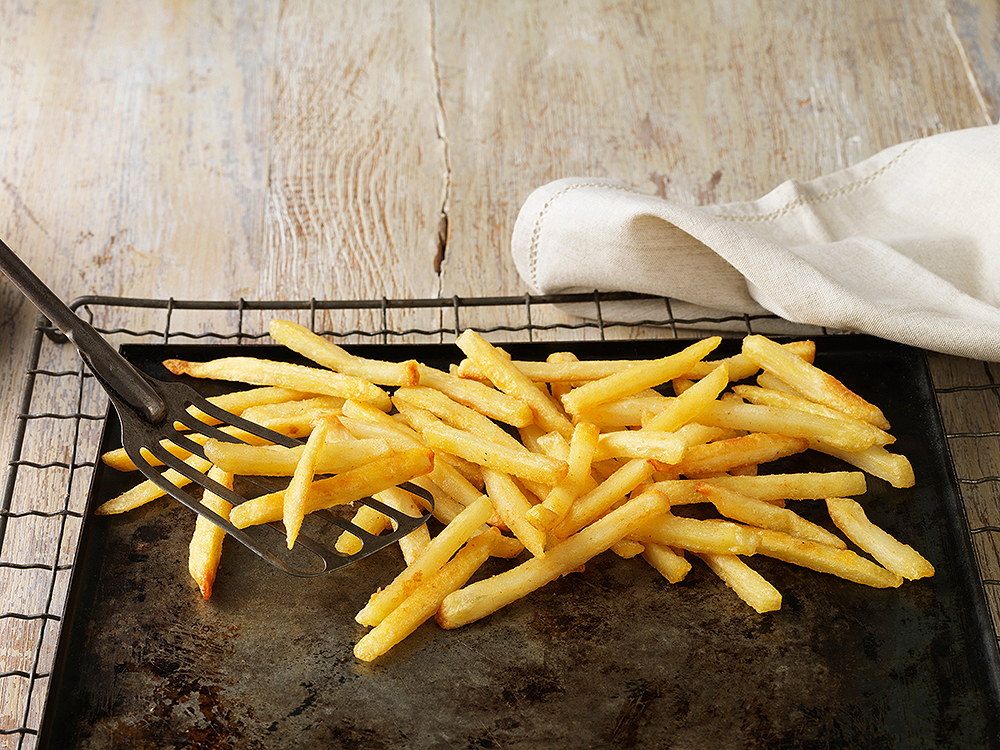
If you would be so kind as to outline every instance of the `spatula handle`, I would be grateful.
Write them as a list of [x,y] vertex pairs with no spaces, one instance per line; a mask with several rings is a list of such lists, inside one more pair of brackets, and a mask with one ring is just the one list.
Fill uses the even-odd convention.
[[76,346],[85,362],[104,387],[112,391],[139,413],[148,422],[158,422],[165,417],[165,405],[155,390],[141,374],[128,362],[91,326],[78,316],[54,294],[16,254],[0,238],[0,268],[30,301]]

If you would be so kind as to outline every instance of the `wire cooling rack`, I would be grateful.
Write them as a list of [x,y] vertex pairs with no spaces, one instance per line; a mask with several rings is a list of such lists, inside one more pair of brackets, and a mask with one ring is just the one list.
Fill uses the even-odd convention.
[[[0,748],[33,748],[44,708],[97,451],[108,400],[73,348],[43,319],[35,326],[18,414],[5,417],[17,421],[0,502]],[[258,302],[254,301],[193,301],[92,297],[78,299],[72,307],[115,343],[174,343],[195,340],[207,343],[247,343],[268,340],[267,323],[274,316],[290,317],[339,343],[431,343],[452,341],[463,329],[472,328],[495,341],[586,340],[617,338],[677,338],[708,330],[738,337],[778,322],[773,316],[681,317],[668,300],[633,294],[593,294],[400,300]],[[979,454],[993,456],[983,464],[956,467],[979,560],[980,574],[993,611],[1000,609],[1000,522],[1000,473],[993,469],[1000,454],[1000,433],[995,428],[961,425],[953,430],[943,408],[949,443],[976,441]],[[1000,392],[988,366],[967,362],[973,373],[948,376],[935,393],[957,413],[956,399],[986,399],[995,416],[1000,413]],[[641,310],[640,316],[622,316],[621,310]]]

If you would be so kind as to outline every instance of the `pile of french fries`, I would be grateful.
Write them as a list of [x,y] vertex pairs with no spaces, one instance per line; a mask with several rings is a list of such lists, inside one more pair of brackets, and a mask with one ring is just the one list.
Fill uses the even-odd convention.
[[[887,588],[935,573],[927,559],[871,522],[855,498],[866,493],[868,474],[899,488],[913,486],[914,474],[908,458],[887,449],[894,441],[883,413],[814,364],[815,346],[811,340],[780,344],[760,335],[745,336],[740,355],[712,359],[719,337],[697,340],[676,354],[651,360],[579,361],[570,351],[551,355],[544,361],[517,361],[470,329],[455,340],[464,357],[448,373],[414,361],[388,362],[357,357],[294,322],[273,320],[271,338],[315,364],[308,366],[243,357],[197,362],[170,360],[164,364],[174,373],[256,386],[212,399],[218,405],[266,427],[304,440],[298,448],[206,440],[204,458],[184,453],[184,459],[229,487],[236,475],[289,476],[287,489],[253,498],[237,506],[206,493],[202,502],[240,527],[281,521],[292,549],[306,514],[370,496],[416,517],[425,501],[397,485],[410,481],[433,495],[437,533],[423,525],[399,542],[405,566],[394,580],[374,592],[355,620],[369,629],[355,645],[357,659],[373,661],[432,617],[446,630],[483,618],[608,551],[649,564],[669,583],[679,583],[698,559],[758,613],[780,609],[782,594],[751,566],[754,556],[766,556],[872,587]],[[205,598],[210,597],[225,533],[199,515],[190,546],[190,572]],[[842,459],[848,471],[767,474],[768,463],[810,449]],[[164,494],[148,480],[97,508],[99,515],[129,511]],[[837,534],[795,512],[796,501],[823,501]],[[390,521],[362,504],[353,522],[373,534],[383,533]],[[511,561],[504,572],[468,583],[490,556]],[[103,461],[120,470],[134,468],[121,450],[106,453]],[[337,550],[350,555],[362,542],[346,531],[337,542]],[[188,480],[167,470],[178,485]]]

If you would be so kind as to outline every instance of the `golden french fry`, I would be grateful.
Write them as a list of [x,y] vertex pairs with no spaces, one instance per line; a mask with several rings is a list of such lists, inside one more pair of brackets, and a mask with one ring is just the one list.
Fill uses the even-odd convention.
[[[351,519],[350,523],[368,533],[376,536],[382,533],[388,525],[389,518],[380,511],[367,505],[362,505],[355,513]],[[352,555],[362,550],[363,542],[357,535],[345,530],[339,536],[335,544],[336,551],[345,555]],[[380,495],[385,493],[376,493]]]
[[[208,397],[207,400],[214,405],[236,415],[242,415],[247,408],[271,404],[290,402],[306,398],[309,394],[296,390],[271,386],[261,387],[234,391],[229,393]],[[213,425],[218,423],[217,419],[210,417],[194,407],[189,407],[187,411],[200,420]]]
[[830,455],[888,482],[895,488],[907,488],[915,485],[915,473],[909,460],[905,455],[892,453],[881,446],[873,446],[861,451],[845,451],[820,441],[810,441],[810,447],[814,450]]
[[702,478],[723,473],[731,469],[751,464],[765,463],[804,451],[809,447],[809,443],[804,439],[769,433],[752,433],[747,435],[689,447],[682,460],[677,464],[665,467],[665,471],[672,469],[680,474],[692,478]]
[[[245,476],[292,476],[306,446],[289,447],[272,445],[252,445],[224,442],[210,438],[204,446],[206,457],[214,464],[234,474]],[[318,474],[335,473],[356,468],[388,453],[391,449],[387,441],[375,438],[333,442],[328,440],[319,447],[315,471]]]
[[870,521],[860,504],[849,498],[828,498],[826,502],[831,518],[839,529],[860,548],[871,555],[886,568],[909,580],[933,576],[935,572],[933,565],[909,545],[900,542],[891,535]]
[[760,614],[780,609],[782,598],[780,592],[771,584],[736,555],[703,553],[698,556],[745,602]]
[[772,503],[782,500],[821,499],[832,497],[863,495],[868,489],[864,473],[855,471],[839,472],[813,472],[747,476],[717,476],[704,480],[664,480],[653,485],[668,495],[673,505],[702,502],[703,497],[697,490],[697,486],[705,481],[715,486],[728,489]]
[[456,345],[471,359],[476,361],[496,388],[523,401],[531,408],[536,422],[546,430],[558,432],[568,439],[572,433],[572,425],[548,394],[539,389],[532,381],[513,365],[506,353],[489,343],[473,330],[469,329],[463,332],[456,340]]
[[[194,531],[189,546],[189,573],[198,585],[204,599],[210,599],[221,556],[223,541],[226,534],[224,530],[208,519],[199,514],[196,518]],[[206,491],[203,495],[201,503],[221,517],[227,519],[233,506],[226,500],[213,493]],[[232,489],[233,483],[233,475],[213,466],[208,472],[209,477],[225,487]]]
[[[422,513],[422,505],[418,496],[399,487],[393,487],[373,495],[375,499],[390,507],[413,517],[419,517]],[[431,539],[426,523],[416,528],[404,537],[400,539],[399,544],[404,560],[407,565],[411,564],[427,545]],[[396,529],[396,524],[392,521],[392,527]]]
[[652,542],[645,542],[643,548],[642,557],[670,583],[678,583],[684,579],[691,568],[691,564],[682,554],[675,551],[668,546]]
[[[696,363],[686,375],[691,379],[699,379],[705,377],[716,367],[721,364],[727,365],[731,382],[743,380],[752,376],[760,371],[760,366],[740,354],[717,360],[706,360]],[[814,363],[816,348],[815,342],[806,340],[788,342],[782,345],[784,349],[810,363]]]
[[807,520],[790,510],[737,492],[707,483],[700,483],[696,491],[713,504],[722,516],[752,526],[771,529],[784,532],[796,537],[813,541],[835,547],[846,548],[844,541],[824,528]]
[[613,458],[646,458],[667,464],[679,463],[688,447],[683,437],[671,432],[639,430],[626,430],[600,434],[597,450],[593,460],[601,461]]
[[174,359],[164,361],[164,366],[175,375],[188,375],[192,377],[241,382],[257,385],[275,386],[372,403],[387,412],[391,407],[389,396],[385,391],[368,381],[352,376],[326,370],[296,364],[249,357],[226,357],[206,362],[193,362]]
[[[167,493],[151,480],[146,480],[119,495],[103,503],[94,510],[96,515],[109,515],[121,513],[132,510],[163,496]],[[167,469],[163,474],[164,478],[177,487],[183,487],[191,483],[187,477],[172,469]],[[190,455],[184,462],[201,473],[208,472],[211,467],[210,462],[196,455]]]
[[574,416],[582,415],[599,405],[661,385],[682,374],[716,348],[721,341],[720,337],[711,337],[694,343],[677,353],[663,358],[635,363],[629,368],[573,389],[562,398],[563,407]]
[[623,559],[629,559],[641,555],[645,548],[644,544],[633,539],[623,538],[611,546],[610,550]]
[[562,521],[574,501],[585,491],[598,441],[599,431],[595,425],[582,421],[576,425],[567,449],[566,461],[568,468],[566,477],[552,488],[541,504],[533,506],[528,512],[528,519],[535,527],[544,531],[550,530]]
[[283,513],[282,518],[286,531],[287,547],[292,550],[305,516],[308,497],[315,475],[320,452],[326,441],[329,425],[326,420],[320,420],[311,433],[301,453],[283,497]]
[[755,529],[759,541],[757,553],[813,570],[830,574],[861,584],[877,588],[899,587],[904,579],[898,574],[890,571],[848,549],[836,548],[810,541],[797,538],[782,532],[765,529]]
[[569,537],[595,521],[623,500],[637,487],[652,475],[654,469],[652,461],[644,459],[632,459],[593,489],[580,497],[572,504],[562,521],[552,531],[557,538]]
[[700,411],[697,417],[699,422],[706,425],[759,433],[773,433],[806,439],[821,440],[838,449],[850,451],[860,451],[873,445],[879,436],[872,430],[854,426],[849,421],[781,406],[715,401]]
[[414,563],[408,566],[388,585],[372,594],[368,602],[356,616],[356,621],[360,624],[375,627],[410,594],[421,582],[438,571],[467,540],[480,531],[482,526],[494,512],[491,500],[485,494],[476,502],[466,508],[433,539]]
[[418,366],[420,378],[420,384],[435,389],[448,396],[457,402],[475,409],[486,416],[514,427],[522,427],[532,423],[534,418],[531,408],[526,403],[475,380],[465,379],[422,364]]
[[751,335],[744,339],[742,352],[745,357],[778,377],[806,397],[849,415],[864,420],[884,430],[889,429],[889,422],[880,410],[849,389],[833,376],[789,352],[775,342],[761,335]]
[[750,385],[737,385],[732,389],[740,397],[753,404],[794,409],[832,419],[846,421],[852,430],[870,436],[869,445],[886,445],[895,442],[895,437],[865,421],[850,416],[826,406],[789,392]]
[[368,381],[376,385],[397,386],[414,385],[419,382],[418,364],[413,360],[398,362],[389,362],[368,359],[354,355],[298,324],[291,321],[274,319],[270,322],[269,331],[272,338],[279,343],[309,359],[331,370]]
[[756,552],[758,545],[758,537],[754,530],[742,525],[719,519],[701,519],[678,516],[666,512],[640,526],[632,532],[631,537],[645,543],[654,543],[677,549],[687,550],[696,553],[709,553],[751,555]]
[[663,411],[673,400],[670,396],[665,396],[654,390],[649,390],[632,396],[624,397],[598,406],[586,412],[586,420],[606,430],[644,425],[647,421]]
[[399,387],[392,396],[393,404],[403,413],[407,407],[429,412],[451,426],[479,434],[488,439],[521,450],[524,446],[494,422],[476,410],[455,401],[445,394],[425,386]]
[[[347,504],[428,473],[434,465],[434,454],[431,450],[415,448],[404,452],[390,454],[357,468],[311,483],[305,510],[306,513],[336,505]],[[231,520],[237,528],[283,520],[284,490],[251,499],[235,507],[231,515]]]
[[491,548],[500,532],[492,528],[489,532],[477,535],[468,540],[455,555],[436,572],[423,582],[379,623],[359,640],[354,649],[354,655],[363,661],[370,662],[382,655],[404,639],[435,614],[446,596],[464,585],[491,554]]
[[718,398],[729,382],[728,366],[724,364],[718,367],[680,394],[668,404],[660,412],[643,423],[642,431],[662,431],[674,432],[694,420],[704,424],[698,417],[701,412]]
[[447,629],[456,628],[482,618],[494,612],[563,575],[578,569],[587,561],[610,548],[615,542],[629,535],[633,529],[666,510],[668,500],[659,493],[649,492],[629,500],[623,505],[551,548],[541,557],[533,557],[511,569],[492,577],[468,585],[446,596],[436,616],[439,625]]
[[467,431],[452,427],[443,423],[438,423],[427,426],[421,433],[427,445],[436,450],[441,450],[482,466],[488,466],[512,475],[546,484],[555,485],[566,475],[568,468],[565,463],[544,455],[533,453],[525,449],[515,449],[507,445],[492,441]]
[[509,475],[486,467],[484,473],[487,493],[491,500],[495,509],[507,527],[533,556],[545,555],[546,533],[530,523],[527,514],[532,505]]

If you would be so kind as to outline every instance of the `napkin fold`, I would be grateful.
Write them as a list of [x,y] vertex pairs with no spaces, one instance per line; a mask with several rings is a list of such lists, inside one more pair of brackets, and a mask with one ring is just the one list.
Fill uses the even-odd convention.
[[861,332],[935,351],[989,361],[1000,361],[1000,124],[943,133],[893,146],[851,167],[806,182],[786,181],[757,201],[700,206],[680,205],[609,180],[584,178],[559,179],[535,190],[521,208],[512,234],[511,249],[518,271],[533,293],[628,291],[670,297],[675,318],[773,313],[788,322],[774,332],[806,332],[821,327]]

